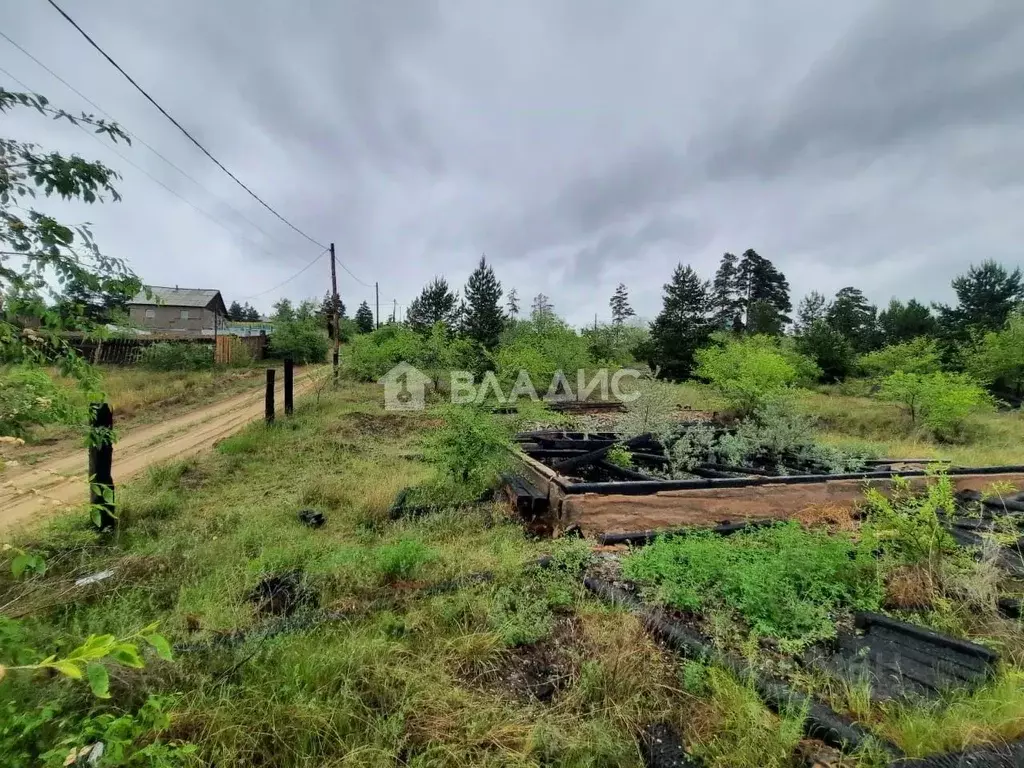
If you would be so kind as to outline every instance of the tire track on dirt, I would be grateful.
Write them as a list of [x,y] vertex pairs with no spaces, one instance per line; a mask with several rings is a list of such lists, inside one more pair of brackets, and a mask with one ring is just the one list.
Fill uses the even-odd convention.
[[[264,392],[260,391],[243,393],[167,421],[126,432],[114,447],[114,481],[119,484],[153,464],[167,460],[188,458],[210,448],[218,441],[236,432],[250,422],[262,417],[264,412]],[[0,532],[46,513],[85,503],[87,499],[87,457],[84,447],[73,452],[50,458],[34,466],[17,468],[0,476]],[[315,382],[311,374],[296,377],[295,396],[300,396],[313,388]],[[276,393],[277,413],[283,413],[283,387],[278,387]]]

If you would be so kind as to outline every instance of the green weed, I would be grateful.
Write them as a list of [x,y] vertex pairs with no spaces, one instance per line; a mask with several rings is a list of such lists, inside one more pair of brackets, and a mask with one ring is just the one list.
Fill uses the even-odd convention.
[[796,647],[835,634],[834,612],[845,610],[878,608],[882,594],[879,573],[870,549],[844,535],[804,530],[797,522],[721,537],[707,532],[662,539],[628,556],[623,563],[623,574],[644,584],[657,600],[684,610],[713,610],[717,605],[739,612],[756,634],[778,638]]

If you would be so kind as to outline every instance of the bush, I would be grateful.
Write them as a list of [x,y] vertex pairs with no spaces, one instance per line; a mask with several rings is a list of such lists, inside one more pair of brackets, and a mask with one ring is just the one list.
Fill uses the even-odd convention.
[[557,371],[563,372],[571,385],[575,388],[577,371],[593,365],[588,348],[587,341],[557,318],[545,318],[538,320],[517,322],[503,333],[501,343],[493,358],[498,378],[506,392],[516,381],[521,369],[526,372],[539,395],[543,395],[551,384]]
[[86,411],[74,404],[67,391],[56,384],[44,370],[19,366],[0,373],[0,435],[24,438],[31,427],[55,423],[68,424],[84,424]]
[[696,354],[698,376],[707,380],[721,392],[731,408],[741,415],[748,415],[786,393],[798,378],[798,371],[792,352],[783,352],[775,339],[765,336],[753,336],[740,339],[729,337],[720,345],[699,350]]
[[984,390],[967,375],[938,372],[927,374],[914,374],[897,371],[882,382],[878,397],[883,400],[898,403],[903,407],[913,423],[923,425],[938,441],[955,442],[964,439],[969,415],[990,406],[990,399]]
[[325,362],[329,348],[329,340],[315,317],[304,317],[291,320],[277,320],[274,325],[274,329],[269,338],[269,356],[281,359],[291,358],[298,365]]
[[143,348],[137,364],[145,368],[156,371],[185,371],[202,370],[212,368],[214,364],[214,352],[213,345],[203,343],[181,342],[159,342]]
[[1024,313],[1017,313],[1011,316],[1004,331],[987,333],[979,343],[976,349],[968,354],[966,362],[967,369],[976,379],[997,390],[1009,392],[1019,397],[1024,389]]
[[734,433],[723,435],[714,447],[715,454],[728,464],[742,464],[753,459],[777,465],[811,465],[813,471],[823,470],[830,473],[841,473],[862,470],[869,455],[866,451],[846,451],[830,446],[819,445],[814,438],[815,419],[792,411],[786,401],[777,400],[767,404],[741,423]]
[[835,635],[836,625],[832,615],[837,610],[873,610],[879,607],[882,594],[880,576],[870,548],[844,534],[804,530],[796,521],[764,529],[750,530],[726,537],[704,532],[664,538],[624,559],[623,574],[644,584],[658,601],[683,610],[706,610],[721,607],[732,609],[744,617],[755,634],[779,638],[793,648]]
[[899,371],[911,374],[926,374],[938,372],[940,368],[940,355],[935,341],[924,337],[920,337],[904,343],[890,345],[878,350],[860,356],[857,361],[858,367],[868,376],[880,378],[890,376]]
[[415,365],[415,361],[421,359],[425,342],[423,337],[404,325],[390,324],[368,333],[355,336],[346,348],[345,370],[348,374],[362,381],[376,381],[396,365],[404,361]]
[[442,485],[453,493],[451,501],[472,501],[495,484],[500,473],[509,466],[512,456],[511,427],[508,423],[481,409],[471,406],[448,406],[445,411],[444,425],[430,434],[425,441],[424,458],[438,468]]
[[895,478],[892,495],[888,497],[874,488],[869,488],[866,493],[868,511],[866,524],[863,529],[866,539],[871,539],[887,558],[900,565],[923,565],[933,574],[937,574],[943,558],[957,550],[957,544],[946,528],[947,518],[955,512],[956,504],[952,482],[948,476],[940,474],[922,495],[914,493],[905,478]]
[[798,351],[815,362],[821,371],[822,379],[827,382],[836,382],[845,379],[853,370],[856,357],[851,343],[842,333],[835,329],[824,320],[819,319],[814,321],[809,328],[804,331],[796,341]]

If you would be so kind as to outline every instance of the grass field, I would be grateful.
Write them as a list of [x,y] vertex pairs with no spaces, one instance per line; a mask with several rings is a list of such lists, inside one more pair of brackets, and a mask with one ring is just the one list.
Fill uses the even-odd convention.
[[[339,390],[299,400],[295,416],[272,427],[252,425],[200,459],[161,467],[119,489],[122,530],[114,541],[99,540],[81,514],[68,516],[16,543],[47,558],[47,574],[15,582],[0,562],[0,614],[22,619],[23,644],[45,653],[63,653],[90,634],[128,635],[155,621],[178,649],[172,663],[147,653],[145,669],[113,667],[110,700],[96,701],[82,682],[11,671],[0,687],[0,750],[14,765],[61,764],[70,747],[119,738],[160,752],[144,765],[422,766],[641,766],[635,735],[643,725],[669,720],[711,767],[794,766],[793,749],[801,738],[798,714],[780,717],[768,711],[751,688],[717,668],[682,663],[654,643],[633,617],[586,596],[573,569],[587,548],[580,541],[531,541],[499,502],[391,521],[387,509],[398,491],[431,476],[420,457],[420,439],[438,425],[434,413],[385,414],[377,386],[346,384]],[[952,746],[988,729],[1013,736],[1013,726],[998,725],[1019,716],[1019,700],[999,692],[931,712],[874,713],[896,737],[924,741],[943,731]],[[273,616],[274,600],[254,600],[270,575],[283,578],[300,607],[292,617]],[[323,511],[328,521],[319,530],[303,526],[295,516],[305,506]],[[74,587],[75,578],[109,569],[113,576],[90,586]],[[14,630],[0,618],[0,653],[7,654]],[[542,554],[554,554],[560,567],[542,570],[529,564]],[[495,574],[489,582],[470,578],[483,570]],[[37,716],[44,702],[51,706],[44,723]],[[67,741],[53,735],[60,722]],[[1001,707],[984,706],[995,695]],[[850,765],[872,765],[866,756]]]

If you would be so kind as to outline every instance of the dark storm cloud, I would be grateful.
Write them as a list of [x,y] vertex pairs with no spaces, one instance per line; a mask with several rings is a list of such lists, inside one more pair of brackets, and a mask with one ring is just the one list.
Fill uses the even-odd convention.
[[[593,322],[619,281],[628,284],[638,313],[653,317],[673,265],[682,260],[710,277],[722,252],[754,247],[785,270],[796,294],[856,284],[881,303],[894,294],[944,300],[951,275],[988,256],[1019,262],[1024,196],[1024,59],[1024,7],[1012,0],[930,0],[920,3],[794,0],[786,4],[586,0],[405,0],[297,2],[68,0],[68,10],[222,160],[290,220],[323,242],[335,241],[341,260],[366,282],[382,284],[382,304],[407,301],[437,272],[459,287],[483,252],[524,301],[543,290],[573,322]],[[82,136],[20,115],[7,122],[23,134],[124,167],[123,204],[70,212],[96,222],[97,236],[108,251],[126,257],[148,281],[220,286],[230,299],[255,294],[264,309],[276,298],[322,295],[326,285],[324,270],[315,267],[277,291],[266,292],[315,257],[318,251],[240,191],[167,124],[42,2],[2,19],[3,28],[204,184],[200,190],[137,146],[128,151],[135,163],[228,224],[227,233]],[[3,66],[71,109],[81,103],[15,51],[2,48]],[[340,287],[348,305],[374,296],[342,270]],[[271,233],[268,238],[238,218],[223,200]]]

